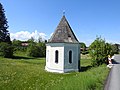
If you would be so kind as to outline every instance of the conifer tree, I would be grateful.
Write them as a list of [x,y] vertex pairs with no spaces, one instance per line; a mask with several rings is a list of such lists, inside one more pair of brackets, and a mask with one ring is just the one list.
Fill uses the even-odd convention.
[[6,42],[10,43],[11,42],[10,39],[10,35],[7,29],[9,28],[7,27],[9,27],[7,23],[8,23],[7,20],[6,15],[5,17],[5,12],[1,3],[0,4],[0,42]]
[[12,44],[10,40],[10,35],[7,29],[8,29],[8,25],[7,22],[8,24],[5,14],[5,12],[1,3],[0,4],[0,56],[9,58],[13,57],[13,52],[14,48],[13,50]]

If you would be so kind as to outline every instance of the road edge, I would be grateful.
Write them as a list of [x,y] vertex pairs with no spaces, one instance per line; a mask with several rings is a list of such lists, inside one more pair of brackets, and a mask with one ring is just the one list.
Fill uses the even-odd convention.
[[111,74],[113,70],[113,67],[112,67],[109,72],[105,81],[104,86],[104,90],[109,90],[109,87],[111,79],[110,76],[111,78]]

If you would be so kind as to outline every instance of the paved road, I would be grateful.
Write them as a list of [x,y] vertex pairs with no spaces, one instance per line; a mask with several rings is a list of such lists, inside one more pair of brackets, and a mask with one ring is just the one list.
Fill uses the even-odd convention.
[[114,65],[111,70],[109,76],[107,80],[107,82],[105,86],[104,90],[120,90],[120,55],[115,55],[115,60]]

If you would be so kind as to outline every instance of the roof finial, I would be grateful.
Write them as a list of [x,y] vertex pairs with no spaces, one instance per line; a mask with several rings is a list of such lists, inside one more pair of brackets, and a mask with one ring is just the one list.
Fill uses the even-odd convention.
[[63,10],[63,16],[65,16],[65,10]]

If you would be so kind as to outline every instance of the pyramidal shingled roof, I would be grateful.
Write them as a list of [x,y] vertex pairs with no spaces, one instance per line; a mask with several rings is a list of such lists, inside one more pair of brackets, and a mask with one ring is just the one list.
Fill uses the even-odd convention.
[[52,36],[48,41],[48,42],[53,43],[62,43],[66,42],[71,43],[79,43],[79,42],[76,37],[71,28],[65,16],[63,14],[63,16],[55,31]]

